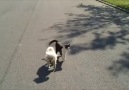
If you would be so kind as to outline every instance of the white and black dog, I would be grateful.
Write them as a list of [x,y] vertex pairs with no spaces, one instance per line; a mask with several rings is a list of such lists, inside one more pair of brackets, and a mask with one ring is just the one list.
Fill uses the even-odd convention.
[[55,71],[57,62],[57,60],[60,56],[57,55],[53,47],[49,46],[47,49],[45,54],[45,58],[41,59],[47,61],[48,68],[50,68],[51,63],[52,64],[54,68],[54,72]]
[[60,57],[62,57],[62,60],[65,61],[66,59],[66,55],[68,51],[70,48],[70,44],[63,44],[57,40],[53,40],[48,44],[50,45],[55,42],[55,51],[57,55],[58,51],[60,53]]

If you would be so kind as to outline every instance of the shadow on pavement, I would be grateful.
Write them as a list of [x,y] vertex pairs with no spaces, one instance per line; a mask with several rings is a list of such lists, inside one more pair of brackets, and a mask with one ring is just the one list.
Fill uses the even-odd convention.
[[36,78],[35,77],[34,82],[39,83],[45,82],[45,81],[49,80],[49,77],[46,77],[52,72],[54,71],[52,70],[49,71],[47,66],[45,65],[44,65],[40,67],[37,72],[38,78]]
[[61,61],[57,60],[56,70],[54,71],[58,72],[56,71],[61,71],[62,69],[62,65],[64,61]]
[[[53,73],[53,69],[51,70],[48,69],[47,64],[46,64],[42,66],[38,69],[37,73],[38,77],[39,78],[35,78],[33,81],[37,83],[42,83],[48,80],[49,80],[48,74],[49,75],[52,71]],[[57,60],[57,63],[55,72],[63,70],[62,69],[62,67],[63,61],[61,61]],[[51,66],[51,68],[52,68],[52,67]]]
[[[69,40],[72,45],[71,44],[71,49],[70,54],[73,55],[78,54],[84,51],[88,50],[92,51],[97,50],[104,50],[102,51],[109,50],[115,50],[116,46],[121,46],[121,47],[129,48],[129,46],[127,47],[127,46],[129,43],[129,15],[121,11],[108,6],[103,6],[85,5],[81,4],[76,7],[77,8],[82,10],[87,13],[80,14],[72,13],[67,13],[65,14],[69,17],[67,21],[62,23],[56,24],[51,27],[49,27],[53,30],[58,31],[56,32],[60,35],[54,38],[60,38],[64,40]],[[122,59],[116,61],[107,69],[113,73],[113,75],[117,75],[120,72],[124,72],[125,68],[126,70],[128,69],[129,71],[129,56],[128,58],[129,53],[125,52],[121,52],[122,55],[121,56]],[[84,42],[79,43],[82,40],[80,39],[80,41],[78,39],[78,43],[73,44],[72,43],[73,40],[78,37],[81,38],[82,37]],[[93,37],[90,41],[86,42],[87,36],[89,33]],[[85,40],[84,38],[85,36]],[[90,14],[87,14],[88,13]]]
[[[54,28],[59,34],[60,35],[55,38],[62,38],[63,40],[68,39],[71,43],[73,39],[79,37],[84,37],[88,34],[86,33],[91,33],[94,38],[90,42],[86,43],[85,41],[85,39],[83,44],[75,44],[71,45],[71,54],[77,54],[85,50],[102,50],[113,49],[117,44],[121,44],[125,45],[128,43],[129,39],[129,38],[125,37],[129,34],[129,29],[128,31],[129,25],[129,19],[128,17],[129,15],[113,8],[107,6],[105,7],[100,6],[86,5],[81,4],[76,7],[85,11],[83,12],[87,12],[91,14],[82,14],[66,13],[66,15],[70,17],[67,21],[62,23],[56,24],[51,27],[52,31]],[[108,30],[108,27],[114,25],[116,27],[117,27],[121,30]]]
[[116,76],[116,77],[121,73],[128,73],[129,71],[129,52],[124,52],[121,56],[123,57],[119,60],[113,62],[111,66],[108,67],[108,70],[111,71],[112,75]]

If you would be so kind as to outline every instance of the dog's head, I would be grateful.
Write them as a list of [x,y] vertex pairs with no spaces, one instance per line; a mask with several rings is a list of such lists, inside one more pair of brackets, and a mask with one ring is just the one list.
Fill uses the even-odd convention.
[[65,49],[70,50],[70,44],[65,44]]

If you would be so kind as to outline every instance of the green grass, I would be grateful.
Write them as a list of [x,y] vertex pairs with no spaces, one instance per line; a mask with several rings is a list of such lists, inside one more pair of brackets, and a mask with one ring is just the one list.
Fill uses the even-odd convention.
[[118,7],[119,7],[123,8],[129,11],[129,0],[105,0],[105,1]]

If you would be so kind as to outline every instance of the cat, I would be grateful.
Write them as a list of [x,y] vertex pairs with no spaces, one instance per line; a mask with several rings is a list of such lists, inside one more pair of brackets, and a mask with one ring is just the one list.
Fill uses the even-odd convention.
[[50,46],[49,46],[46,51],[45,58],[43,59],[41,59],[47,61],[48,68],[50,68],[50,64],[52,64],[54,68],[53,72],[54,71],[55,71],[58,57],[59,57],[56,53],[54,48]]
[[61,57],[62,55],[62,60],[65,61],[66,60],[66,56],[68,49],[69,51],[70,45],[71,44],[64,44],[64,45],[60,42],[57,40],[53,40],[48,44],[50,45],[55,42],[55,47],[56,55],[59,51],[60,55]]

